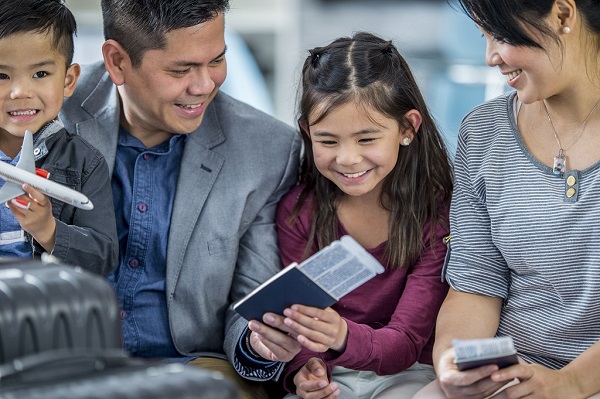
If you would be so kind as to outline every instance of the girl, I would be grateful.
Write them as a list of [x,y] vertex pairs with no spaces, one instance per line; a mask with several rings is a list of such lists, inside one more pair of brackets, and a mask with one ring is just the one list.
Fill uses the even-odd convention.
[[300,185],[289,192],[278,207],[278,230],[283,263],[299,262],[345,234],[350,234],[385,266],[386,271],[344,297],[335,305],[325,310],[296,305],[284,311],[286,325],[304,348],[285,368],[284,383],[287,390],[304,398],[320,398],[329,395],[351,398],[408,398],[435,377],[431,365],[432,335],[437,313],[448,287],[441,281],[441,271],[446,250],[443,239],[448,234],[447,209],[452,187],[451,169],[445,147],[407,64],[392,43],[368,33],[359,33],[351,38],[339,38],[327,46],[311,50],[303,66],[299,125],[306,149]]
[[[440,312],[434,357],[439,380],[419,394],[418,398],[481,398],[491,395],[495,398],[599,398],[600,336],[600,231],[598,227],[600,211],[600,64],[600,0],[461,0],[460,4],[481,30],[487,43],[486,60],[490,66],[497,66],[515,90],[478,107],[465,118],[460,130],[456,160],[456,183],[451,212],[452,251],[446,273],[451,289]],[[452,339],[493,337],[511,335],[523,363],[499,370],[493,364],[465,372],[459,372],[453,362]],[[506,390],[495,394],[502,386]]]

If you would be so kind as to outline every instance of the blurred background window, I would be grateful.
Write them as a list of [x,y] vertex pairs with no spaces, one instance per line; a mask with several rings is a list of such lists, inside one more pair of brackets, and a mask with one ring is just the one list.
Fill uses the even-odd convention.
[[[508,87],[498,70],[485,65],[485,41],[472,22],[461,13],[453,9],[443,0],[230,0],[231,9],[226,18],[226,29],[228,76],[221,90],[293,125],[295,118],[298,81],[302,64],[308,49],[326,44],[337,37],[350,35],[358,31],[368,31],[393,41],[410,65],[432,113],[446,140],[451,154],[455,151],[458,128],[463,116],[476,105],[506,92]],[[79,32],[75,46],[75,61],[84,64],[101,59],[102,30],[99,0],[66,0],[79,22]]]

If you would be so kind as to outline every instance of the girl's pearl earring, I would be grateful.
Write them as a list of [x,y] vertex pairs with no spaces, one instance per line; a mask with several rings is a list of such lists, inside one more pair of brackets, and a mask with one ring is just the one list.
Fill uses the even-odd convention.
[[571,32],[571,28],[567,26],[566,26],[562,28],[562,32],[565,34],[567,34]]
[[404,137],[402,141],[402,145],[404,146],[408,146],[411,142],[412,140],[408,137]]

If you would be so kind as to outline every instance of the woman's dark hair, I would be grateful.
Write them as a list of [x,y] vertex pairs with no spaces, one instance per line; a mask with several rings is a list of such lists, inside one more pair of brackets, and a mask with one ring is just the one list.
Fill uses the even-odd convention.
[[[451,4],[458,3],[459,7],[483,30],[498,40],[516,46],[525,46],[543,49],[542,45],[528,33],[527,28],[531,28],[557,41],[558,37],[543,21],[549,15],[556,0],[448,0]],[[600,51],[600,0],[577,0],[576,5],[587,27],[597,39],[595,40],[596,51]]]
[[408,267],[417,259],[423,248],[423,228],[426,223],[447,223],[439,210],[448,205],[452,188],[452,172],[445,145],[431,116],[408,65],[393,44],[369,33],[361,32],[351,37],[339,38],[327,46],[313,49],[303,65],[299,113],[300,133],[305,145],[301,179],[306,185],[288,222],[294,223],[309,192],[314,191],[312,224],[305,256],[309,254],[316,240],[318,248],[323,248],[339,236],[336,208],[342,192],[334,183],[321,175],[314,164],[312,145],[308,132],[311,124],[317,123],[339,106],[352,101],[367,110],[373,109],[385,116],[396,120],[402,129],[413,129],[412,124],[404,116],[409,110],[416,109],[422,115],[422,123],[410,146],[399,146],[398,160],[394,168],[384,180],[380,199],[382,206],[390,212],[388,239],[385,254],[388,264],[400,267]]

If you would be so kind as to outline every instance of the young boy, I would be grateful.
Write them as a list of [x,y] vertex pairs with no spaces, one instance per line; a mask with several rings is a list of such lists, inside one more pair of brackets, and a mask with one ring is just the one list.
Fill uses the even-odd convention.
[[29,203],[28,207],[18,206],[11,201],[0,207],[0,256],[14,256],[23,257],[38,256],[43,252],[51,253],[63,262],[81,267],[106,276],[117,264],[118,252],[115,220],[107,165],[101,154],[81,138],[68,133],[57,118],[64,99],[73,93],[80,71],[79,65],[71,64],[73,56],[73,36],[76,30],[75,18],[61,0],[21,0],[17,3],[6,1],[0,3],[0,159],[14,166],[18,162],[25,129],[33,132],[35,165],[50,172],[50,179],[85,194],[94,204],[94,210],[82,210],[49,197],[27,185],[22,186],[26,194],[18,198]]

